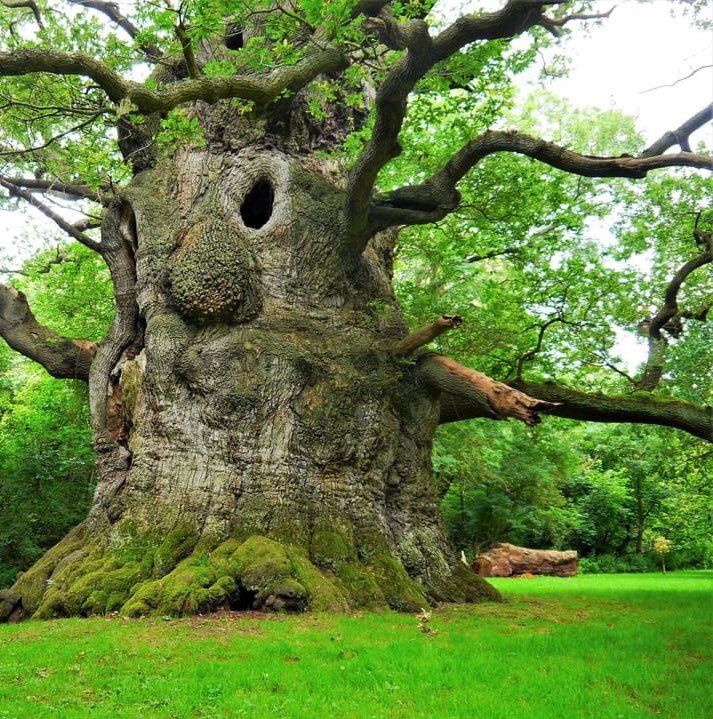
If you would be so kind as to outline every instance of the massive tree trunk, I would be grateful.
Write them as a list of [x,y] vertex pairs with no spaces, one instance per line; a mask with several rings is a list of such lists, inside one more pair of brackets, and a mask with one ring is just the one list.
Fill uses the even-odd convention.
[[[347,16],[313,27],[313,9],[290,28],[263,70],[263,53],[240,55],[244,39],[264,31],[265,16],[230,28],[226,38],[190,36],[181,7],[174,29],[183,53],[178,57],[147,42],[133,22],[104,2],[94,8],[130,35],[148,60],[161,60],[148,83],[135,82],[94,56],[39,45],[0,52],[0,79],[38,73],[87,79],[81,91],[103,91],[109,104],[71,132],[115,112],[120,152],[136,173],[127,187],[93,189],[83,182],[46,180],[39,154],[34,177],[0,177],[0,188],[36,207],[72,237],[103,256],[112,275],[117,314],[109,334],[99,345],[74,341],[39,325],[21,293],[0,286],[0,336],[56,376],[88,379],[99,483],[89,518],[0,596],[0,620],[120,612],[126,615],[204,612],[220,607],[315,608],[390,607],[410,610],[438,600],[469,601],[499,595],[458,560],[440,528],[429,454],[437,424],[474,417],[515,418],[534,426],[541,410],[584,419],[651,422],[675,426],[710,440],[713,428],[710,408],[593,397],[546,384],[511,387],[439,355],[413,352],[461,321],[446,315],[409,336],[393,293],[391,263],[397,227],[437,222],[459,206],[458,182],[484,157],[512,151],[584,177],[641,177],[662,166],[710,167],[710,157],[690,152],[688,137],[712,116],[711,106],[637,156],[592,157],[516,132],[487,131],[468,142],[433,175],[384,195],[375,192],[378,173],[400,152],[399,137],[411,92],[428,72],[472,43],[511,38],[539,25],[551,30],[591,15],[546,16],[562,0],[508,1],[498,12],[467,15],[433,35],[420,8],[392,9],[379,0],[356,3]],[[91,199],[104,206],[100,243],[34,196],[37,189]],[[156,142],[164,118],[174,109],[202,130],[203,147],[162,150]],[[372,111],[373,131],[350,169],[323,158]],[[371,49],[375,39],[389,52],[371,108],[353,109],[353,97],[372,77]],[[311,93],[311,82],[328,77],[335,100]],[[357,82],[339,75],[349,67],[371,68]],[[354,21],[366,18],[362,42],[353,42]],[[235,74],[214,74],[222,59]],[[295,54],[285,65],[281,59],[287,47]],[[687,269],[711,261],[708,252]],[[676,143],[682,152],[660,154]]]
[[340,224],[341,189],[330,180],[330,166],[312,155],[294,155],[282,149],[249,144],[233,152],[182,151],[137,175],[105,222],[103,241],[134,255],[136,316],[128,312],[131,332],[117,330],[91,363],[90,386],[101,477],[90,517],[17,582],[4,597],[4,615],[45,617],[120,611],[125,614],[205,612],[219,607],[338,608],[385,606],[411,611],[436,600],[462,601],[497,596],[495,591],[458,562],[440,527],[430,459],[432,439],[440,415],[438,398],[393,347],[407,332],[391,288],[391,256],[396,233],[382,232],[363,254],[350,252],[349,228]]

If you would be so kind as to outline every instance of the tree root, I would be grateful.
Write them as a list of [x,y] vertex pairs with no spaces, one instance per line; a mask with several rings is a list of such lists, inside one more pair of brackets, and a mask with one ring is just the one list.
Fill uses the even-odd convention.
[[341,611],[389,608],[412,612],[435,602],[469,602],[500,599],[498,592],[464,565],[456,564],[451,575],[426,587],[409,577],[399,560],[388,551],[358,552],[335,532],[325,533],[307,549],[259,535],[230,539],[208,548],[189,528],[175,530],[158,543],[145,536],[124,535],[122,541],[111,545],[86,537],[88,533],[81,525],[21,577],[11,589],[0,592],[0,622],[117,613],[123,616],[166,615],[177,616],[203,614],[222,609],[280,611]]

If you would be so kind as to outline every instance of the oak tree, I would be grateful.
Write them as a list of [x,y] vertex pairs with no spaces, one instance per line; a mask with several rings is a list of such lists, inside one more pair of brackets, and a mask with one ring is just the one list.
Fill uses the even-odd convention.
[[[0,98],[3,110],[1,186],[8,197],[27,202],[106,263],[113,285],[116,319],[101,342],[65,336],[37,320],[24,294],[10,285],[0,286],[0,334],[12,348],[41,364],[53,376],[87,381],[99,481],[90,515],[0,597],[0,619],[119,612],[127,615],[206,612],[220,607],[289,609],[385,606],[413,610],[435,601],[472,601],[498,594],[457,560],[440,527],[431,464],[432,439],[439,424],[480,417],[538,424],[542,413],[592,421],[653,423],[677,428],[713,441],[711,408],[655,398],[665,334],[694,317],[677,300],[686,278],[712,260],[711,233],[698,228],[699,252],[672,277],[659,311],[649,322],[650,360],[636,396],[613,397],[525,379],[523,368],[541,348],[549,323],[506,383],[424,347],[462,324],[457,308],[434,308],[435,319],[410,332],[393,290],[393,257],[403,228],[442,222],[460,208],[460,184],[489,156],[516,154],[576,177],[638,179],[664,167],[711,168],[711,157],[692,150],[690,136],[712,118],[710,105],[647,147],[608,157],[585,154],[520,131],[478,130],[437,169],[385,191],[378,181],[403,151],[399,138],[414,98],[454,86],[476,93],[478,80],[506,83],[513,39],[528,34],[538,40],[601,16],[562,0],[508,0],[498,11],[469,13],[442,27],[433,24],[430,2],[206,0],[124,6],[107,0],[70,0],[45,5],[33,0],[3,0]],[[83,199],[86,218],[74,223],[54,204],[57,199]]]

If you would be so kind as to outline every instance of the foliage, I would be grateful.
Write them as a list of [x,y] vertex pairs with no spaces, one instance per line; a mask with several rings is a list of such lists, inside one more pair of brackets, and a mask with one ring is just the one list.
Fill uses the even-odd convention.
[[[4,344],[0,349],[0,524],[0,586],[11,584],[19,570],[26,569],[85,516],[93,493],[93,460],[86,387],[85,383],[54,380],[36,365],[11,353]],[[111,319],[112,301],[106,270],[95,254],[80,246],[70,245],[43,252],[25,264],[22,277],[15,282],[27,295],[39,320],[71,336],[98,338],[104,334]]]
[[579,560],[579,571],[584,574],[642,573],[655,571],[659,565],[651,553],[646,554],[630,554],[620,555],[606,554],[584,557]]
[[[438,224],[407,229],[400,237],[396,265],[397,290],[409,327],[420,326],[441,312],[462,314],[465,328],[443,336],[434,347],[500,379],[553,378],[580,388],[628,396],[641,367],[626,367],[621,355],[622,336],[637,346],[642,365],[646,346],[636,327],[657,312],[672,274],[698,251],[692,234],[697,220],[710,230],[711,180],[685,171],[652,175],[638,184],[575,177],[513,154],[488,157],[460,183],[461,207]],[[502,539],[532,546],[575,547],[588,558],[584,568],[646,566],[653,536],[664,531],[674,544],[669,559],[674,566],[713,565],[711,459],[694,440],[664,429],[627,427],[580,427],[550,419],[535,431],[508,424],[477,422],[440,429],[435,460],[444,517],[457,545],[470,553]],[[538,27],[526,43],[473,43],[416,85],[400,140],[404,152],[380,173],[379,191],[424,180],[475,134],[500,125],[538,134],[586,154],[638,153],[645,145],[632,119],[610,110],[574,109],[548,92],[518,98],[514,79],[536,61],[538,49],[552,40]],[[90,489],[89,435],[82,388],[58,384],[14,356],[0,345],[0,537],[0,585],[83,515]],[[135,108],[116,106],[77,78],[40,75],[1,78],[2,94],[14,99],[3,110],[3,157],[13,174],[30,174],[40,167],[45,178],[82,178],[94,189],[126,180],[131,171],[115,149],[114,124],[126,112],[138,123]],[[127,76],[147,72],[135,64],[146,46],[160,45],[179,57],[176,21],[184,22],[195,47],[230,23],[239,26],[274,3],[189,0],[179,5],[139,3],[131,10],[144,29],[131,43],[124,42],[89,8],[44,13],[52,19],[29,41],[30,12],[18,28],[7,7],[0,7],[0,44],[7,50],[35,45],[86,53]],[[203,68],[206,76],[229,76],[237,67],[261,70],[302,58],[306,48],[291,39],[322,23],[339,47],[362,52],[370,62],[351,66],[338,82],[326,76],[310,88],[307,106],[314,118],[323,119],[332,103],[361,108],[364,91],[383,77],[386,68],[359,21],[350,19],[351,0],[304,0],[267,15],[261,33],[249,38],[240,52],[226,51]],[[13,284],[27,294],[38,320],[70,336],[100,340],[112,318],[112,294],[102,262],[80,246],[64,246],[33,258]],[[713,403],[711,321],[686,323],[683,333],[668,341],[666,372],[657,391],[704,405]],[[162,118],[158,142],[168,148],[181,143],[203,144],[196,118],[177,108]],[[690,276],[681,292],[682,308],[698,311],[713,299],[710,272],[700,271]],[[340,160],[352,160],[372,130],[369,119],[333,151]],[[398,20],[425,13],[432,2],[390,3]],[[702,0],[685,0],[681,5],[704,21]],[[584,3],[571,3],[561,12],[580,11]]]
[[0,421],[0,554],[0,586],[11,584],[19,570],[28,567],[86,515],[93,491],[93,458],[91,450],[86,389],[83,384],[49,381],[42,378],[32,378],[14,397],[11,406]]
[[673,544],[670,540],[662,536],[655,538],[653,545],[654,551],[661,561],[662,565],[662,570],[666,572],[665,563],[666,557],[671,551]]
[[503,541],[531,547],[575,549],[585,558],[581,565],[582,571],[651,571],[656,563],[652,546],[656,535],[664,530],[674,543],[668,563],[673,567],[712,566],[710,519],[713,514],[713,494],[710,479],[713,474],[712,456],[701,453],[698,441],[659,428],[622,425],[579,425],[563,420],[549,420],[535,431],[509,424],[478,423],[450,425],[439,430],[435,456],[436,475],[443,492],[442,511],[447,526],[458,547],[471,555]]

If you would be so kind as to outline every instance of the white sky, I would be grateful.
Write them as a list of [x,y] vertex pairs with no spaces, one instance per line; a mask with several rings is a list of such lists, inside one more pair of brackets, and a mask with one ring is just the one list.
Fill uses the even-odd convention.
[[[675,85],[645,92],[651,88],[673,83],[697,68],[713,64],[713,38],[711,34],[692,27],[689,18],[671,16],[672,1],[660,0],[644,4],[632,1],[617,4],[611,16],[599,25],[588,23],[589,32],[581,34],[572,22],[573,34],[559,47],[571,57],[570,73],[567,78],[551,81],[550,89],[568,99],[575,105],[619,109],[638,118],[638,125],[647,139],[652,141],[668,130],[674,129],[713,99],[713,66],[702,69],[692,77]],[[698,136],[713,139],[713,125],[709,124]],[[607,11],[614,3],[598,2],[595,7],[599,11]]]
[[[656,86],[673,83],[701,66],[713,64],[713,35],[691,26],[690,20],[679,14],[672,17],[671,10],[676,4],[667,0],[656,0],[643,3],[631,0],[618,4],[611,16],[600,25],[572,23],[573,33],[545,55],[545,59],[560,51],[569,58],[569,77],[547,81],[547,88],[579,107],[617,108],[638,118],[638,125],[647,140],[652,141],[668,130],[675,128],[713,99],[713,66],[702,70],[675,85],[645,92]],[[0,266],[17,266],[17,258],[56,236],[55,227],[31,209],[23,213],[0,211],[0,225],[4,230],[0,239]],[[483,0],[472,2],[444,0],[443,7],[445,14],[450,14],[456,6],[470,11],[479,7],[490,11],[503,6],[505,0]],[[640,360],[643,347],[632,338],[623,336],[618,348],[631,369]],[[527,93],[541,86],[535,71],[522,78],[522,92]],[[694,135],[713,144],[713,123]],[[595,11],[608,11],[614,2],[596,2]]]

